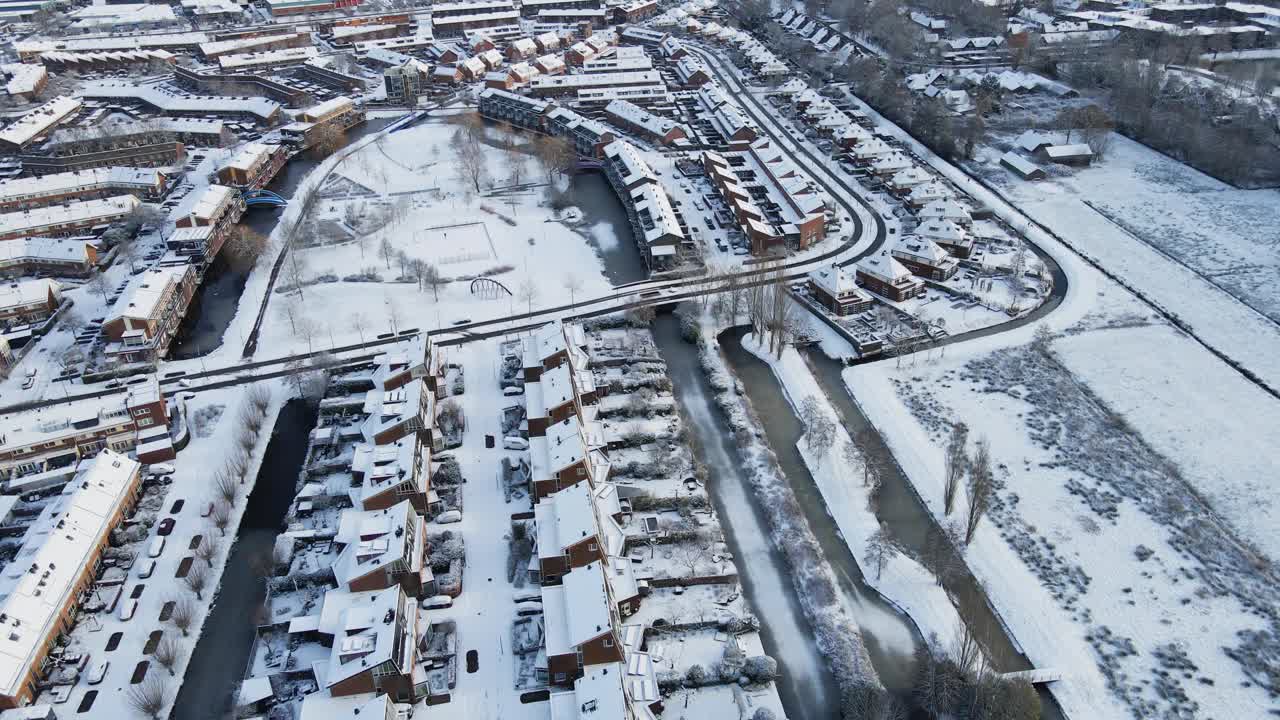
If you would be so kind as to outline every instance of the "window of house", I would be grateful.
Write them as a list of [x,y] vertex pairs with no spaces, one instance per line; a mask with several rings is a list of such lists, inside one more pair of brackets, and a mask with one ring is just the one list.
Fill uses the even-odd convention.
[[154,424],[154,420],[151,418],[140,418],[137,422],[138,427],[145,427],[150,426]]
[[577,470],[577,476],[582,477],[586,475],[586,469],[583,467],[579,467]]
[[151,409],[148,407],[140,407],[134,409],[134,415],[148,415],[151,413]]
[[565,673],[555,673],[555,682],[562,683],[566,681],[567,677]]
[[614,643],[613,639],[608,637],[603,640],[603,646],[607,648],[613,647]]
[[597,550],[597,544],[593,542],[588,544],[588,550],[593,552]]

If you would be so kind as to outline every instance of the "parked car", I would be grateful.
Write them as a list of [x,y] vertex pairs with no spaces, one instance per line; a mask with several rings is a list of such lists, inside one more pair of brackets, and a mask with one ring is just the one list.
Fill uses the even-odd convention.
[[148,466],[148,471],[150,475],[160,475],[171,474],[175,472],[175,469],[173,465],[165,463],[156,463]]
[[503,396],[515,396],[524,394],[523,388],[518,386],[510,386],[503,389]]
[[171,534],[177,521],[172,517],[165,517],[160,522],[158,526],[158,536],[167,536]]
[[120,609],[120,621],[128,621],[134,616],[139,602],[135,599],[130,599],[121,604]]
[[529,442],[524,438],[513,436],[508,436],[503,439],[503,448],[510,450],[524,451],[529,449]]
[[89,685],[95,685],[102,682],[109,668],[110,663],[106,660],[102,660],[93,666],[87,676],[87,681]]
[[421,607],[424,609],[439,609],[452,607],[452,598],[447,595],[436,595],[422,600]]
[[149,559],[142,562],[139,566],[138,578],[147,579],[152,575],[156,566],[156,561],[153,559]]
[[462,513],[458,510],[449,510],[440,514],[435,518],[435,522],[442,524],[447,524],[460,522],[462,518]]
[[159,557],[162,553],[165,547],[166,541],[164,537],[157,537],[150,543],[148,550],[148,557],[153,558]]

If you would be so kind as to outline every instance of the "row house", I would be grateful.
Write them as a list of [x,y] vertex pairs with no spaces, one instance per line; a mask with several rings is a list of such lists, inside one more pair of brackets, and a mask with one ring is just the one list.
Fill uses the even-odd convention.
[[579,10],[600,9],[602,5],[601,0],[522,0],[521,11],[525,17],[537,17],[544,10]]
[[530,38],[520,38],[508,44],[504,51],[505,56],[508,61],[513,63],[536,57],[539,53],[538,45]]
[[585,353],[574,350],[568,362],[542,372],[536,379],[525,378],[526,416],[530,436],[545,436],[546,428],[573,415],[585,420],[592,419],[593,413],[588,411],[595,406],[599,397],[593,374],[587,364]]
[[486,89],[481,92],[479,98],[479,109],[482,116],[493,121],[505,122],[524,129],[540,131],[544,129],[546,118],[554,106],[552,102],[524,96],[498,89]]
[[199,93],[218,94],[237,94],[246,90],[290,107],[301,107],[314,103],[314,98],[309,92],[265,76],[245,73],[225,73],[195,70],[180,66],[175,66],[173,72],[174,83],[185,89]]
[[322,673],[316,673],[322,680],[322,688],[333,698],[367,694],[385,694],[398,703],[411,703],[428,693],[425,671],[417,664],[416,651],[419,639],[419,610],[416,602],[408,597],[400,586],[395,585],[382,590],[366,592],[329,591],[325,595],[317,626],[319,633],[331,638],[330,655]]
[[85,99],[137,105],[148,108],[154,112],[170,117],[221,118],[236,122],[246,122],[269,127],[275,125],[281,117],[281,105],[264,97],[241,96],[189,95],[173,92],[156,85],[142,85],[129,81],[96,81],[83,84],[79,92]]
[[918,277],[936,281],[944,281],[954,276],[958,270],[959,264],[957,260],[929,239],[917,236],[903,236],[894,246],[890,255]]
[[669,62],[676,62],[689,55],[685,45],[678,39],[666,34],[659,44],[659,49],[664,58]]
[[631,25],[621,29],[619,35],[621,40],[632,45],[658,47],[671,38],[669,33],[638,25]]
[[41,323],[53,315],[62,304],[62,286],[56,281],[46,278],[22,279],[0,285],[0,325],[7,327],[15,325]]
[[351,592],[377,591],[399,586],[408,597],[419,598],[434,594],[434,579],[429,565],[426,561],[426,542],[423,519],[407,500],[386,509],[368,511],[348,509],[342,512],[334,540],[341,548],[332,568],[338,587]]
[[40,479],[59,472],[68,473],[81,461],[96,456],[106,448],[119,454],[134,451],[141,462],[161,462],[174,458],[173,450],[149,452],[139,448],[139,439],[152,432],[167,432],[170,418],[167,404],[155,375],[149,375],[146,382],[129,384],[124,393],[67,404],[35,420],[16,413],[0,420],[0,475],[7,493],[21,492],[20,487],[38,484]]
[[659,72],[651,70],[587,73],[543,77],[537,79],[531,84],[530,91],[533,95],[543,97],[573,95],[582,90],[605,88],[617,88],[658,86],[663,84]]
[[221,57],[229,55],[307,47],[313,46],[310,31],[292,31],[213,41],[202,43],[199,48],[200,54],[204,60],[211,62],[216,61]]
[[559,35],[554,32],[545,32],[534,36],[533,39],[536,49],[538,55],[559,51],[562,47],[562,43]]
[[619,24],[639,22],[655,15],[658,10],[658,0],[632,0],[613,8],[614,22]]
[[133,279],[123,298],[112,306],[113,312],[102,325],[102,333],[108,341],[105,350],[106,357],[120,364],[141,363],[153,364],[167,355],[167,350],[178,332],[199,280],[192,264],[183,264],[176,266],[150,268]]
[[95,244],[84,239],[66,238],[29,237],[0,242],[0,278],[44,275],[86,278],[91,274],[98,261],[98,250]]
[[538,669],[548,683],[558,686],[572,685],[589,667],[622,662],[625,655],[619,629],[621,620],[606,580],[604,563],[596,561],[575,569],[562,577],[559,585],[542,586],[542,597],[546,667]]
[[134,195],[116,195],[108,198],[73,202],[58,206],[35,208],[0,215],[0,240],[9,240],[29,236],[67,236],[80,233],[99,226],[104,226],[126,219],[142,204]]
[[141,488],[141,463],[106,449],[93,460],[40,513],[0,577],[0,649],[5,659],[4,679],[0,684],[0,709],[29,707],[44,686],[44,677],[56,660],[49,657],[58,642],[68,634],[76,623],[78,605],[98,577],[100,557],[109,544],[111,534],[134,507]]
[[188,245],[197,240],[203,242],[204,258],[205,263],[212,262],[226,241],[236,230],[238,222],[245,210],[245,203],[238,191],[226,185],[213,184],[206,187],[187,213],[177,218],[175,222],[176,234],[187,228],[209,228],[201,233],[189,233],[183,238]]
[[660,145],[666,146],[688,138],[688,132],[684,126],[671,119],[651,112],[631,102],[619,99],[609,102],[605,108],[605,116],[611,123]]
[[559,585],[563,577],[572,570],[596,562],[604,562],[612,557],[622,555],[625,548],[625,534],[617,522],[617,518],[600,512],[596,502],[596,494],[608,489],[610,495],[616,497],[616,489],[611,483],[602,483],[595,489],[585,483],[578,483],[540,500],[534,507],[538,563],[537,576],[530,579],[543,585]]
[[20,151],[51,131],[59,124],[78,113],[83,105],[82,99],[68,96],[59,96],[29,111],[0,130],[0,150]]
[[281,145],[252,142],[244,145],[216,172],[220,184],[244,190],[259,189],[265,187],[275,176],[288,160],[288,153]]
[[700,107],[711,123],[731,149],[742,149],[758,138],[759,133],[755,126],[736,103],[729,99],[715,83],[706,83],[699,89],[696,97]]
[[704,151],[703,164],[706,175],[734,216],[735,220],[748,240],[753,254],[762,255],[773,252],[785,246],[785,239],[777,228],[766,222],[764,213],[755,202],[752,196],[743,186],[741,180],[725,156],[713,151]]
[[533,498],[539,499],[584,481],[590,484],[607,479],[610,463],[604,452],[605,442],[602,428],[595,421],[582,421],[575,415],[570,415],[565,420],[548,426],[543,436],[530,436],[530,463],[529,474]]
[[927,221],[950,222],[962,228],[968,228],[972,225],[973,217],[968,207],[953,198],[946,198],[927,203],[917,212],[916,216],[922,223]]
[[861,312],[870,308],[873,303],[872,297],[858,287],[855,273],[845,267],[835,265],[810,272],[808,285],[814,299],[834,315],[845,316]]
[[148,168],[112,167],[46,175],[39,177],[28,177],[0,180],[0,211],[11,211],[58,204],[71,200],[100,199],[127,194],[146,200],[152,200],[161,196],[168,187],[168,175],[162,171]]
[[915,234],[940,246],[948,252],[958,258],[965,259],[971,255],[974,245],[974,239],[967,230],[958,224],[949,220],[923,220],[915,230]]
[[[488,28],[494,28],[502,26],[517,25],[519,21],[519,12],[513,9],[504,9],[491,12],[479,12],[463,15],[454,15],[440,16],[437,11],[433,11],[431,20],[434,37],[439,38],[463,37],[467,32]],[[461,3],[451,3],[448,5],[461,5]]]
[[913,210],[917,210],[932,202],[953,198],[955,194],[950,187],[940,180],[934,179],[929,182],[915,186],[906,193],[906,204]]
[[140,73],[159,68],[176,68],[177,55],[161,49],[142,50],[77,52],[51,51],[41,54],[38,61],[51,70],[62,72],[100,72],[137,69]]
[[905,266],[892,256],[889,249],[883,249],[858,261],[856,265],[856,278],[858,283],[870,291],[895,302],[899,302],[923,295],[925,291],[923,282],[914,276]]
[[605,149],[605,167],[606,177],[626,208],[639,247],[650,270],[664,270],[673,267],[678,261],[681,250],[688,250],[688,238],[671,202],[657,176],[632,144],[621,140],[610,144]]
[[549,134],[568,140],[578,155],[595,159],[604,158],[604,148],[616,139],[614,133],[599,121],[586,118],[567,108],[557,107],[548,113],[546,120],[546,130]]
[[708,69],[701,59],[696,56],[688,55],[677,61],[675,67],[676,78],[685,89],[697,89],[713,80]]
[[367,392],[362,409],[365,418],[359,427],[363,441],[355,446],[349,495],[355,508],[366,510],[381,510],[408,500],[419,514],[437,507],[439,502],[430,486],[430,461],[432,452],[440,447],[442,441],[435,427],[436,399],[442,387],[440,359],[428,337],[415,336],[377,359],[374,374],[374,387]]

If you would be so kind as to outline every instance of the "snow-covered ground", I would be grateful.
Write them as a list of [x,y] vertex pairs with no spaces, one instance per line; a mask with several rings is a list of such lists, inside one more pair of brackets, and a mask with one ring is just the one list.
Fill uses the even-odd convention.
[[973,170],[999,191],[1004,198],[1192,328],[1204,340],[1276,388],[1280,388],[1280,234],[1280,194],[1274,190],[1238,191],[1126,138],[1115,136],[1105,157],[1091,167],[1057,174],[1042,182],[1023,182],[998,166],[998,150],[988,147],[972,164]]

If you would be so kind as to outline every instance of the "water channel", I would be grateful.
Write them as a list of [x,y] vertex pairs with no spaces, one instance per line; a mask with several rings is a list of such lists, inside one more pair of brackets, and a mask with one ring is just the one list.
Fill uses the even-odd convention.
[[[228,262],[225,256],[219,255],[208,269],[170,349],[169,358],[175,360],[192,359],[206,355],[219,347],[239,307],[241,296],[252,267]],[[312,157],[307,153],[301,153],[289,161],[265,188],[291,201],[300,182],[323,161]],[[239,223],[268,238],[279,221],[284,209],[255,208],[245,212]],[[348,131],[346,135],[348,145],[382,128],[390,121],[383,118],[374,118]]]
[[839,717],[839,690],[822,657],[802,610],[783,555],[769,540],[768,522],[742,468],[741,460],[721,411],[714,405],[714,394],[701,367],[696,348],[681,337],[678,319],[665,313],[654,320],[653,331],[657,345],[666,363],[675,395],[700,446],[700,459],[709,470],[708,488],[730,548],[733,553],[747,600],[762,623],[762,640],[766,651],[777,660],[781,678],[777,685],[788,717],[792,720],[826,720]]
[[172,720],[218,720],[231,716],[235,686],[242,678],[255,634],[255,619],[265,598],[265,585],[258,567],[264,557],[270,557],[274,544],[294,495],[296,478],[305,458],[309,433],[316,423],[316,408],[296,399],[285,404],[278,416],[253,490],[249,496],[236,541],[226,563],[213,607],[205,622],[204,629],[193,652],[171,714]]

